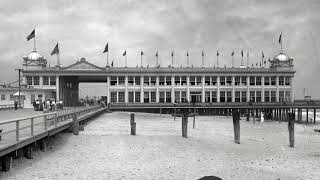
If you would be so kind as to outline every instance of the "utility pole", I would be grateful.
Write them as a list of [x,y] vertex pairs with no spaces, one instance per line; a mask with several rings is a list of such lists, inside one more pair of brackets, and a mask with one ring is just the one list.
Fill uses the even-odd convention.
[[21,79],[20,81],[21,75],[21,70],[24,70],[22,69],[16,69],[14,70],[18,70],[18,87],[19,85],[18,89],[19,87],[18,94],[19,94],[18,97],[18,104],[20,109],[21,107]]

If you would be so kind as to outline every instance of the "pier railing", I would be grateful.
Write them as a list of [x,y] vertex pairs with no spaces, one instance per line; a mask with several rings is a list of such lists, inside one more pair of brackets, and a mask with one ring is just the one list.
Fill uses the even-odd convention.
[[0,136],[1,144],[7,142],[14,141],[18,142],[34,136],[34,135],[48,131],[68,123],[72,122],[72,115],[75,113],[78,119],[82,117],[91,112],[97,111],[98,109],[102,109],[100,105],[97,106],[85,107],[70,109],[63,110],[55,112],[34,116],[16,119],[9,120],[0,122]]

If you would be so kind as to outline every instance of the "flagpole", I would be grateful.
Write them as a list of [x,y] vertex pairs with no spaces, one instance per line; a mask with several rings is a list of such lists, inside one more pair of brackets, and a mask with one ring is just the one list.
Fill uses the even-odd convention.
[[142,66],[142,49],[140,53],[141,57],[141,68]]
[[34,51],[36,51],[36,34],[33,39],[34,39]]
[[187,53],[187,67],[189,67],[189,55]]
[[127,68],[127,55],[125,55],[125,68]]
[[109,53],[107,51],[107,67],[109,67],[109,63],[108,58],[109,60],[108,56],[109,58]]
[[202,69],[204,66],[204,55],[202,53]]
[[234,55],[232,55],[232,68],[234,68]]
[[217,53],[217,68],[219,68],[219,55]]

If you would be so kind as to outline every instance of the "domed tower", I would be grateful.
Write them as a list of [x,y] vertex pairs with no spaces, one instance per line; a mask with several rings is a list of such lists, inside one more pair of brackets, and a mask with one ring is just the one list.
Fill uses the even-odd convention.
[[279,70],[293,70],[293,58],[290,57],[282,52],[281,51],[278,55],[274,56],[274,58],[269,60],[270,62],[270,68],[273,68]]
[[25,70],[38,70],[46,68],[47,62],[46,58],[38,53],[36,50],[34,50],[27,55],[28,56],[23,56],[23,66]]

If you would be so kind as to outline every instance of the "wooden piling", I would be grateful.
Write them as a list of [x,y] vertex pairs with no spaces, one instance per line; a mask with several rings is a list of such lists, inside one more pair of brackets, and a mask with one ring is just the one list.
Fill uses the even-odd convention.
[[288,121],[289,137],[289,147],[294,147],[294,113],[288,113],[289,118]]
[[314,125],[316,122],[316,108],[314,108]]
[[12,156],[8,154],[4,156],[3,156],[1,160],[2,162],[1,161],[2,167],[2,171],[8,172],[12,167]]
[[131,131],[131,135],[136,135],[136,128],[135,115],[136,114],[132,113],[130,115],[130,123]]
[[193,114],[194,112],[193,121],[193,130],[195,127],[195,123],[196,111],[194,106]]
[[308,123],[308,114],[309,110],[310,109],[306,108],[306,123]]
[[26,157],[28,159],[33,159],[33,149],[32,144],[30,144],[24,147],[23,148],[23,153],[24,157]]
[[188,125],[188,114],[183,114],[182,117],[182,137],[187,138],[188,137],[187,133]]
[[78,121],[76,113],[73,113],[72,115],[73,123],[72,130],[74,135],[79,135],[79,121]]
[[233,119],[234,135],[234,139],[235,143],[240,144],[240,120],[239,122],[240,118],[240,116],[239,118],[240,114],[239,111],[235,110],[233,110],[232,117],[233,115]]
[[48,138],[44,138],[39,141],[40,149],[41,151],[46,152],[47,150],[48,142]]

